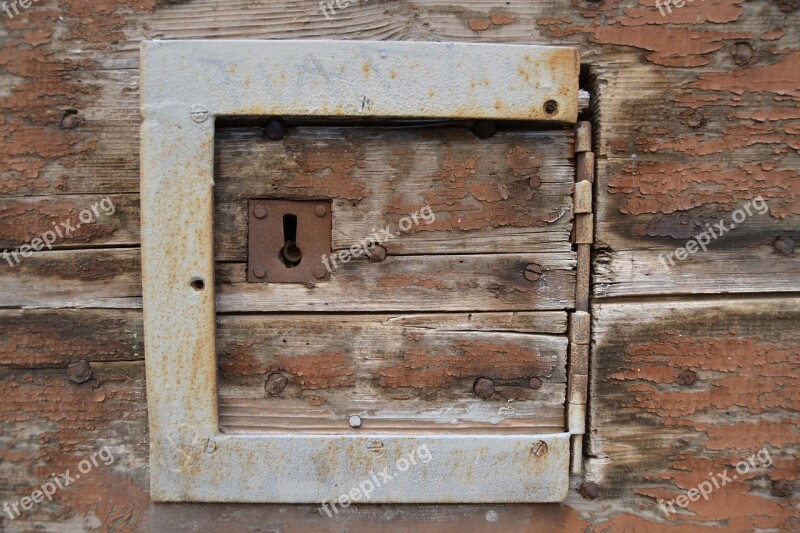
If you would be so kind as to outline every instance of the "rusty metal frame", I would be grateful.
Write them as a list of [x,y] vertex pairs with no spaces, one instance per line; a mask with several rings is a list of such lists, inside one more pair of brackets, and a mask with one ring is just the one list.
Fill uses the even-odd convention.
[[[355,430],[337,435],[232,435],[220,433],[218,420],[215,345],[215,311],[212,225],[215,119],[224,116],[328,116],[406,118],[479,118],[575,123],[578,111],[578,54],[574,48],[513,45],[442,43],[308,41],[146,41],[141,48],[141,181],[142,273],[150,447],[151,498],[156,501],[317,502],[345,493],[422,445],[428,446],[432,459],[401,474],[372,494],[370,502],[539,502],[564,500],[568,488],[569,434],[368,434]],[[375,454],[375,440],[382,442],[381,453]]]

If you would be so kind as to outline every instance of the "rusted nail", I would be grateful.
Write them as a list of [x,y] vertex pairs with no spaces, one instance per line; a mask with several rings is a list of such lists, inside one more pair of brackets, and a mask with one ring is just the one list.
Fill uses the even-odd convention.
[[306,282],[305,287],[308,289],[312,289],[316,287],[315,282],[309,280],[309,281]]
[[369,253],[369,258],[375,262],[380,262],[384,261],[387,255],[387,251],[383,246],[379,245],[375,245]]
[[77,110],[71,109],[67,110],[61,120],[60,127],[64,129],[73,129],[78,126],[80,122],[80,118],[77,114]]
[[493,395],[494,391],[494,385],[492,381],[488,379],[482,377],[477,379],[474,383],[473,387],[473,391],[476,396],[482,399],[489,399]]
[[208,110],[204,106],[200,105],[196,105],[191,109],[190,114],[191,119],[197,123],[201,123],[205,121],[208,117]]
[[382,441],[374,440],[368,442],[367,447],[369,451],[376,455],[380,455],[384,449],[384,445]]
[[495,135],[496,131],[496,127],[494,122],[489,120],[478,120],[474,122],[473,130],[473,134],[480,139],[486,139],[491,137]]
[[271,140],[279,140],[283,138],[286,133],[286,129],[282,121],[278,120],[271,120],[267,125],[264,130],[265,135]]
[[752,59],[753,53],[753,48],[749,43],[745,42],[738,42],[733,45],[731,52],[734,62],[738,65],[744,65],[748,63]]
[[529,186],[534,189],[540,187],[541,185],[541,178],[538,176],[534,176],[529,179]]
[[280,394],[285,388],[288,382],[286,376],[281,373],[272,373],[268,375],[265,384],[265,390],[268,395],[273,396]]
[[320,280],[324,278],[326,274],[326,269],[322,265],[318,265],[313,269],[313,274],[315,278]]
[[259,219],[264,219],[267,215],[267,211],[265,207],[261,205],[258,205],[254,207],[253,212],[254,216]]
[[791,237],[787,236],[780,236],[773,241],[773,246],[775,250],[787,256],[793,253],[795,246],[795,241]]
[[687,119],[687,123],[690,127],[695,129],[703,126],[705,122],[705,118],[702,112],[696,110],[688,115]]
[[260,265],[253,267],[253,275],[258,278],[264,278],[266,275],[266,269],[263,265]]
[[530,264],[526,267],[524,275],[527,280],[532,282],[537,281],[541,278],[543,271],[542,267],[537,264]]
[[90,364],[85,360],[80,360],[69,365],[66,371],[67,376],[70,381],[76,384],[81,384],[92,378],[92,372]]
[[583,498],[591,500],[596,499],[599,495],[599,487],[595,482],[587,482],[582,483],[579,489],[579,492]]
[[776,497],[785,498],[792,494],[793,490],[792,482],[786,479],[781,479],[777,480],[773,480],[772,483],[771,494]]
[[678,376],[676,380],[677,383],[684,386],[689,386],[693,384],[697,381],[697,374],[693,371],[688,369],[684,369]]
[[205,453],[210,454],[217,450],[217,444],[214,440],[209,438],[206,443],[205,449]]
[[531,377],[529,381],[529,387],[532,389],[537,390],[541,388],[543,383],[542,380],[537,377]]
[[362,422],[360,417],[356,415],[352,415],[349,419],[349,423],[350,427],[354,428],[358,428],[361,426]]
[[543,441],[538,441],[534,443],[531,448],[531,451],[535,456],[540,457],[544,456],[548,452],[548,448],[547,444]]
[[327,208],[326,207],[322,205],[317,205],[314,210],[315,214],[319,217],[324,217],[327,212]]

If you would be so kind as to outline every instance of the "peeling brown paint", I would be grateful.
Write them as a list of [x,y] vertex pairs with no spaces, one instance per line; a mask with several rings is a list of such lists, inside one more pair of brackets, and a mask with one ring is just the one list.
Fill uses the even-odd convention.
[[349,365],[349,361],[342,352],[325,351],[312,355],[288,356],[279,355],[275,357],[282,369],[292,375],[287,375],[290,383],[295,383],[304,389],[325,389],[352,385],[355,381],[353,369]]

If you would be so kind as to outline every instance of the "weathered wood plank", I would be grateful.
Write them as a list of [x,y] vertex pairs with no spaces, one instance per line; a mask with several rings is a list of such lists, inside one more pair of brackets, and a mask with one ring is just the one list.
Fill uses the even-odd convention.
[[[784,501],[770,493],[781,480],[796,481],[800,461],[800,432],[797,427],[797,412],[800,406],[794,387],[800,367],[800,298],[749,299],[701,302],[606,303],[593,306],[595,343],[593,354],[589,478],[600,486],[600,491],[630,508],[637,507],[649,515],[689,529],[718,519],[720,507],[735,501],[737,510],[732,516],[730,527],[741,530],[767,522],[777,529],[790,529],[800,516],[795,506],[796,496]],[[665,517],[658,501],[671,501],[686,491],[727,470],[732,480],[713,490],[707,501],[690,502],[687,510]],[[757,461],[757,467],[738,473],[732,469],[742,460],[765,449],[771,458],[770,466]],[[615,529],[631,522],[631,517],[619,516],[607,524]]]
[[382,227],[396,231],[399,220],[427,206],[433,214],[384,246],[393,254],[569,252],[568,238],[572,223],[570,195],[576,178],[572,158],[572,130],[500,132],[490,139],[480,140],[465,128],[375,127],[291,127],[285,139],[277,142],[266,139],[260,129],[221,129],[215,142],[217,169],[215,180],[215,239],[217,260],[245,261],[247,256],[247,202],[249,198],[333,199],[333,250],[349,248]]
[[[563,430],[565,393],[567,337],[500,331],[508,314],[488,314],[469,330],[464,327],[477,312],[459,324],[454,316],[455,330],[448,329],[447,324],[426,324],[427,314],[410,317],[391,315],[356,315],[220,316],[218,334],[220,414],[222,427],[228,432],[278,431],[287,429],[323,431],[349,430],[346,422],[351,414],[359,414],[363,421],[362,430],[439,429],[464,431],[476,428],[495,428],[513,431],[534,427],[557,431]],[[472,391],[475,380],[482,377],[494,381],[495,391],[490,399],[478,399]],[[286,379],[286,385],[267,394],[264,379],[275,373]],[[534,391],[528,384],[533,376],[546,385]]]
[[[245,264],[217,264],[217,312],[302,312],[421,311],[461,311],[556,310],[574,307],[575,265],[574,253],[565,254],[529,254],[414,256],[388,256],[383,262],[375,263],[362,258],[353,260],[333,272],[330,281],[322,281],[312,288],[296,284],[247,283]],[[528,264],[539,264],[545,272],[540,280],[532,282],[525,279],[524,272]]]
[[[37,238],[48,242],[38,244],[39,249],[58,249],[81,248],[93,246],[139,246],[139,194],[114,194],[105,196],[91,195],[68,195],[15,198],[0,198],[0,249],[15,250]],[[9,259],[4,255],[4,263],[14,266],[19,256]]]
[[[246,282],[246,264],[218,263],[216,271],[217,311],[226,313],[247,312],[291,312],[420,311],[420,302],[426,302],[424,311],[496,311],[559,310],[574,307],[574,253],[564,254],[519,254],[447,256],[390,256],[380,264],[357,258],[334,271],[329,282],[322,282],[310,289],[298,284],[263,284]],[[13,268],[0,270],[0,292],[6,295],[2,306],[32,308],[61,307],[141,308],[140,251],[136,249],[97,249],[36,252]],[[545,273],[539,281],[531,282],[524,278],[525,267],[532,262],[541,265]],[[363,294],[372,294],[372,299],[364,299]]]
[[[4,472],[0,480],[0,499],[13,505],[56,475],[67,473],[74,481],[56,492],[52,502],[46,499],[13,520],[4,511],[0,525],[4,531],[31,531],[37,529],[56,531],[84,531],[106,523],[109,528],[130,531],[141,519],[149,500],[147,493],[148,441],[143,362],[126,363],[95,363],[93,379],[80,385],[70,383],[63,370],[48,369],[42,370],[0,369],[0,389],[3,393],[0,402],[0,460]],[[107,448],[88,472],[80,473],[79,464]]]

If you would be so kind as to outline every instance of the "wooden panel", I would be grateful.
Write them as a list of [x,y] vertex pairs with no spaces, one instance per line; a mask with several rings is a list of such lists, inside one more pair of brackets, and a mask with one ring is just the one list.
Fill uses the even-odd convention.
[[[301,38],[427,40],[579,45],[592,95],[598,172],[597,297],[631,298],[623,304],[596,306],[602,317],[594,326],[605,333],[591,360],[600,365],[592,400],[599,433],[596,451],[589,434],[590,472],[601,487],[597,499],[585,499],[573,490],[564,505],[498,506],[350,506],[331,519],[316,506],[152,505],[147,492],[147,440],[142,366],[131,372],[95,371],[96,378],[78,387],[65,381],[60,368],[71,354],[87,359],[135,357],[117,345],[117,310],[21,311],[28,324],[10,325],[0,335],[10,365],[39,367],[3,376],[0,500],[14,502],[41,484],[50,473],[74,467],[102,442],[114,448],[119,460],[15,521],[0,513],[0,528],[9,531],[153,531],[282,530],[458,532],[509,531],[737,531],[797,529],[797,408],[791,402],[798,381],[785,362],[769,359],[797,344],[798,318],[781,311],[783,298],[770,298],[748,311],[749,299],[737,310],[704,300],[705,311],[692,307],[692,293],[721,294],[730,290],[797,291],[795,256],[769,250],[776,237],[785,235],[797,242],[797,77],[800,30],[797,1],[689,3],[662,16],[652,3],[490,1],[482,0],[353,3],[326,19],[316,3],[197,0],[166,2],[108,2],[39,2],[13,19],[3,18],[2,66],[3,152],[0,156],[0,192],[6,198],[39,196],[50,205],[62,195],[138,194],[138,51],[141,38]],[[138,251],[99,251],[29,258],[13,269],[0,268],[2,306],[136,306]],[[759,194],[775,209],[763,221],[753,218],[705,252],[667,273],[657,256],[685,243],[683,218],[727,217],[733,207]],[[764,475],[728,485],[690,513],[663,518],[655,497],[671,498],[759,449],[761,437],[783,451],[775,468]],[[26,219],[22,228],[0,221],[1,234],[22,237],[51,219],[46,211]],[[135,215],[110,234],[76,244],[135,242],[114,233],[135,235]],[[670,360],[689,362],[701,379],[688,387],[673,380],[684,371],[668,365]],[[98,339],[105,324],[109,331],[109,349],[93,342],[82,347],[70,326]],[[727,357],[743,363],[735,370],[718,370]],[[655,382],[653,365],[674,381]],[[67,109],[78,110],[76,126],[65,120]],[[670,292],[677,297],[643,304]],[[682,405],[694,410],[681,421]],[[751,339],[739,345],[746,327]],[[739,333],[723,333],[733,323]]]
[[[550,431],[563,431],[567,337],[517,332],[524,323],[532,324],[545,318],[534,313],[477,313],[468,315],[434,316],[359,315],[225,316],[218,317],[219,388],[221,425],[226,431],[237,432],[301,430],[327,431],[346,430],[349,414],[360,414],[364,424],[359,431],[417,429],[465,431],[471,428]],[[281,373],[289,383],[278,396],[265,394],[265,378],[272,373]],[[481,377],[493,380],[495,391],[490,399],[478,399],[472,391],[474,381]],[[545,385],[539,390],[530,389],[529,380],[537,376]],[[512,331],[504,331],[510,319],[515,323]],[[564,314],[556,321],[563,325]]]
[[217,260],[245,261],[247,247],[247,199],[254,197],[285,198],[333,198],[333,250],[349,248],[382,227],[396,232],[399,220],[428,205],[436,220],[424,220],[384,246],[393,254],[570,252],[568,238],[572,222],[570,197],[575,178],[572,156],[572,130],[560,130],[539,132],[511,129],[481,141],[464,127],[436,128],[391,126],[383,127],[291,127],[284,141],[268,141],[258,129],[220,130],[215,144],[218,169],[215,181],[215,239]]
[[[785,482],[796,483],[800,461],[800,434],[796,417],[800,405],[795,386],[800,365],[800,298],[752,298],[726,301],[599,304],[593,307],[595,344],[593,354],[589,479],[599,485],[601,493],[632,507],[640,507],[661,518],[665,516],[658,502],[670,502],[707,479],[719,481],[707,498],[689,504],[685,511],[673,502],[672,506],[682,514],[668,513],[668,520],[693,529],[717,519],[720,507],[735,502],[736,510],[729,526],[739,530],[760,527],[764,522],[779,530],[792,530],[798,519],[797,497],[775,497],[776,487]],[[643,519],[622,515],[611,519],[605,526],[615,530],[642,525]],[[772,461],[755,460],[758,467],[739,473],[733,467],[764,449]],[[718,476],[727,471],[730,482],[723,483]],[[635,484],[635,492],[625,489]]]
[[[246,264],[217,264],[217,312],[298,311],[318,312],[323,311],[357,312],[362,311],[418,311],[423,301],[427,311],[516,310],[553,310],[574,307],[575,262],[573,253],[561,254],[525,254],[414,256],[390,256],[379,264],[362,258],[351,261],[334,271],[329,282],[321,282],[311,289],[295,284],[263,284],[246,282]],[[539,281],[531,282],[524,278],[525,267],[532,263],[541,265],[545,273]]]

